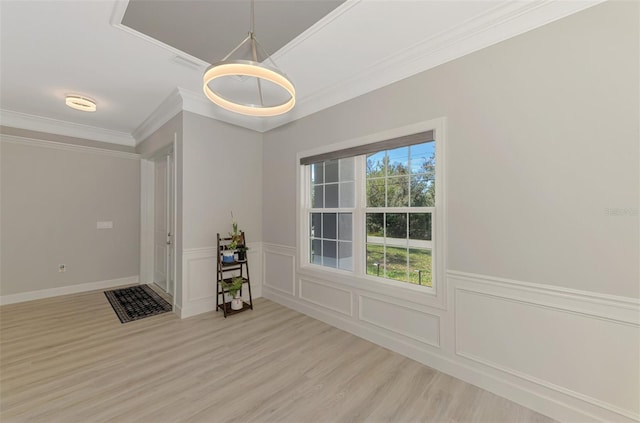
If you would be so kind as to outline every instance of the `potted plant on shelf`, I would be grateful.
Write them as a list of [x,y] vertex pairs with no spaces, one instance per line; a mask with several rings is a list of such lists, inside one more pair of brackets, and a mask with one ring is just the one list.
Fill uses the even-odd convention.
[[237,247],[238,257],[238,261],[241,261],[246,260],[246,253],[249,248],[244,245],[240,245]]
[[239,310],[243,308],[243,301],[240,296],[240,292],[243,284],[243,278],[238,276],[232,278],[230,282],[222,280],[223,293],[224,292],[228,293],[232,298],[231,301],[231,310]]

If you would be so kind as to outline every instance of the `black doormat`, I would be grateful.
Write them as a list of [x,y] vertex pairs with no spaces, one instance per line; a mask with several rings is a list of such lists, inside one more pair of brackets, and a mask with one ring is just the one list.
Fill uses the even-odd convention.
[[106,291],[104,293],[121,322],[125,323],[141,319],[147,317],[172,311],[172,305],[166,301],[149,287],[145,284],[132,287]]

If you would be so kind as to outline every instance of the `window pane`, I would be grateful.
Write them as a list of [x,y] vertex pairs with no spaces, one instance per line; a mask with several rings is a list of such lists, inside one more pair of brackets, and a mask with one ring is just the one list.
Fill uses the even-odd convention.
[[388,162],[387,171],[387,176],[398,175],[404,175],[409,173],[409,150],[407,146],[387,151]]
[[352,213],[338,213],[338,240],[348,241],[352,240]]
[[310,236],[312,237],[316,237],[320,238],[322,235],[322,214],[320,213],[311,213],[310,224]]
[[352,243],[350,242],[338,242],[338,268],[345,270],[353,270],[353,264]]
[[344,208],[350,208],[355,206],[355,194],[354,189],[355,185],[354,182],[345,182],[340,184],[340,202],[339,207]]
[[432,218],[431,213],[409,213],[409,238],[417,240],[426,240],[430,241],[432,238]]
[[401,281],[407,281],[407,248],[390,247],[386,247],[386,278]]
[[384,245],[367,244],[366,260],[367,272],[368,275],[371,275],[384,277]]
[[322,254],[321,245],[322,241],[318,239],[313,239],[315,240],[311,240],[310,259],[310,263],[321,265],[322,263]]
[[428,286],[432,286],[432,251],[429,249],[409,249],[409,274],[410,282]]
[[402,177],[388,178],[387,183],[387,207],[409,207],[409,181],[408,177],[404,176]]
[[384,237],[384,213],[366,213],[367,229],[367,236]]
[[435,142],[426,143],[410,146],[410,169],[412,174],[423,173],[435,173]]
[[394,238],[407,239],[407,217],[406,213],[386,213],[386,238]]
[[367,156],[367,163],[366,174],[367,178],[378,177],[382,177],[386,176],[385,169],[385,156],[386,152],[384,151]]
[[311,166],[311,180],[313,184],[318,184],[323,183],[323,174],[324,174],[323,170],[324,164],[322,163],[316,163],[312,165]]
[[355,158],[351,157],[352,158],[342,159],[339,160],[340,176],[340,182],[349,181],[354,181]]
[[334,208],[338,207],[338,184],[329,184],[325,186],[325,208]]
[[337,248],[336,241],[331,241],[323,240],[323,265],[329,267],[337,267]]
[[321,185],[317,186],[314,186],[312,192],[312,208],[322,208],[324,204],[323,200],[324,194],[324,187]]
[[336,239],[337,234],[337,230],[336,213],[323,213],[323,238],[330,239]]
[[338,182],[339,176],[338,170],[339,166],[338,160],[331,160],[325,162],[325,183]]
[[411,177],[411,207],[435,207],[435,185],[433,180],[429,179],[429,175],[419,175]]
[[385,179],[367,179],[367,207],[385,207]]

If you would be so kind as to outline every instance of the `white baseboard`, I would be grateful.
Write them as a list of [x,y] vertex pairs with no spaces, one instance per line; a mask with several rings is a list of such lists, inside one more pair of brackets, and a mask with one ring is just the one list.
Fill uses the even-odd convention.
[[86,283],[61,287],[27,292],[0,296],[0,305],[10,304],[41,299],[96,290],[100,290],[114,288],[119,286],[139,283],[139,275],[109,280]]

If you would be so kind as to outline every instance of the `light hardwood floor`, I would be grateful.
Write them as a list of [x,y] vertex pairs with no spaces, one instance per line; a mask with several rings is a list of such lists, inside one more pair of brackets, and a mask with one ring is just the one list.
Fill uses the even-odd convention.
[[182,320],[170,313],[125,324],[120,323],[102,292],[90,292],[0,307],[1,350],[0,367],[0,421],[5,422],[297,422],[553,422],[546,417],[333,327],[264,299],[254,300],[254,310],[224,319],[220,313],[212,312]]

